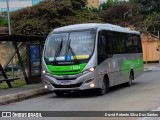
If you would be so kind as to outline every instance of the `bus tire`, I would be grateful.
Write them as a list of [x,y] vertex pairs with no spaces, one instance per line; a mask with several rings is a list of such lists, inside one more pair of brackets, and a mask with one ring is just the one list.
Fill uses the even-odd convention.
[[56,96],[63,96],[64,94],[64,92],[62,91],[55,91]]
[[110,81],[103,79],[102,84],[102,88],[98,88],[97,90],[97,94],[101,96],[105,94],[109,91],[109,82]]
[[129,77],[129,81],[126,83],[126,87],[127,85],[128,87],[132,85],[132,82],[134,78],[134,76],[133,72],[131,72]]

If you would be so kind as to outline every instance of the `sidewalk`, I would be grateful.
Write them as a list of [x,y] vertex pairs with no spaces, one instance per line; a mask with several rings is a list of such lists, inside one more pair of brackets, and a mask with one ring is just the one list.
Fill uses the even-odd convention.
[[147,72],[155,70],[156,72],[156,70],[160,70],[160,64],[158,63],[146,63],[148,64],[144,64],[144,71]]
[[33,84],[27,85],[17,88],[16,88],[0,89],[0,105],[1,105],[17,101],[32,97],[33,96],[34,96],[47,93],[49,91],[45,89],[43,83],[36,83],[38,84]]

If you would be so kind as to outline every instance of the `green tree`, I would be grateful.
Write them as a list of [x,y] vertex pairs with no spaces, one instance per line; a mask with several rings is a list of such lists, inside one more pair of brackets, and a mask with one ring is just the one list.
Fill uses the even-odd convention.
[[7,13],[6,12],[2,12],[1,14],[0,12],[0,26],[2,27],[6,27],[8,25],[7,20]]
[[105,10],[112,6],[115,2],[113,0],[109,0],[106,2],[101,3],[99,7],[101,10]]
[[[79,0],[78,2],[75,0],[60,0],[56,1],[46,1],[34,6],[22,9],[11,14],[12,26],[12,33],[14,34],[18,34],[37,35],[46,35],[55,28],[67,25],[79,23],[96,22],[101,22],[101,18],[99,16],[97,12],[93,12],[85,7],[87,3],[86,0]],[[77,6],[73,6],[76,4],[77,4]]]
[[87,5],[87,0],[77,0],[79,1],[75,0],[71,0],[71,3],[74,9],[80,10],[84,9]]
[[[140,9],[140,5],[139,4],[123,3],[121,4],[117,4],[112,6],[106,10],[102,10],[100,13],[100,15],[103,20],[104,21],[108,23],[116,24],[120,25],[125,26],[129,24],[133,24],[138,21],[142,19],[141,17],[140,16],[138,17],[138,15],[137,14]],[[133,19],[135,18],[141,18],[141,19]]]
[[160,1],[158,0],[141,0],[142,8],[141,12],[143,13],[141,14],[147,14],[145,15],[150,14],[160,12],[160,6],[159,8],[160,4]]
[[6,20],[2,20],[0,23],[1,26],[3,27],[7,27],[8,25],[8,21]]

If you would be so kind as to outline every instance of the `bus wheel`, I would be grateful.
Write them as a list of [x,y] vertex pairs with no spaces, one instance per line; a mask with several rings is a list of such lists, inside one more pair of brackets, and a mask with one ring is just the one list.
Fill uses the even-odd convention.
[[63,96],[64,94],[64,92],[62,91],[55,91],[55,94],[58,96]]
[[129,80],[126,84],[127,86],[131,86],[132,85],[132,81],[134,78],[133,73],[131,72],[129,78]]
[[103,80],[102,84],[102,88],[99,88],[97,91],[98,95],[103,95],[109,91],[109,85],[108,80],[107,82],[104,78]]

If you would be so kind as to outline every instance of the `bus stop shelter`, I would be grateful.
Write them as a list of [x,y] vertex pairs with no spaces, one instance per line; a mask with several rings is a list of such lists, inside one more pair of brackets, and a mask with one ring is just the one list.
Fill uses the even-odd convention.
[[[20,47],[25,43],[29,44],[27,45],[32,45],[33,48],[33,45],[37,45],[37,44],[41,47],[39,48],[43,48],[43,45],[46,38],[46,36],[37,36],[21,35],[12,35],[4,34],[0,34],[0,41],[11,42],[14,47],[14,51],[12,51],[12,53],[6,61],[6,62],[2,67],[0,63],[0,69],[2,76],[3,74],[4,79],[2,81],[6,81],[9,87],[12,87],[10,83],[13,80],[17,78],[8,78],[6,75],[4,70],[7,66],[13,59],[16,54],[17,54],[17,59],[18,57],[19,64],[23,73],[24,78],[26,82],[26,84],[29,84],[33,82],[35,78],[36,79],[39,79],[40,82],[40,75],[35,77],[31,76],[31,72],[30,71],[29,77],[28,77],[24,67],[24,65],[22,61],[22,59],[20,55]],[[30,64],[30,67],[29,72],[32,68],[32,67]],[[31,54],[32,54],[32,52],[28,52]],[[26,49],[29,51],[29,48]],[[30,57],[30,56],[31,55],[27,56]],[[39,58],[41,58],[40,55]],[[40,49],[39,52],[40,54]],[[40,68],[40,63],[39,66]],[[40,60],[41,62],[41,59]],[[1,79],[0,81],[1,82]]]

